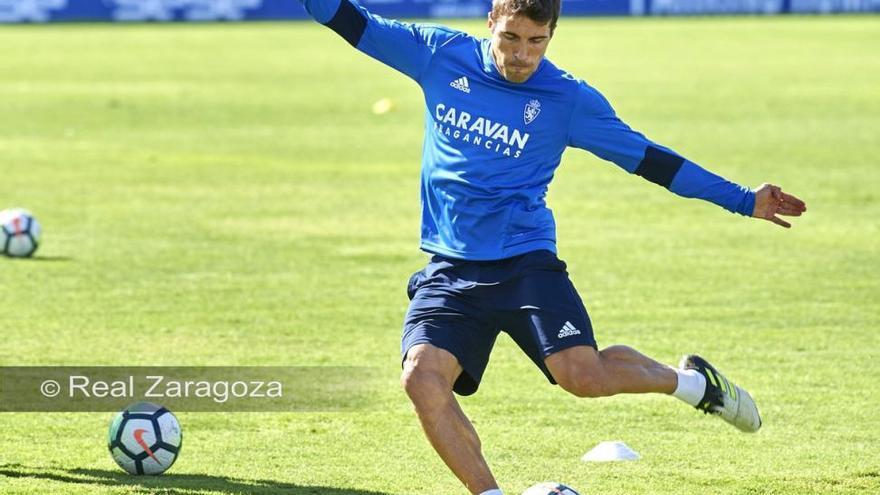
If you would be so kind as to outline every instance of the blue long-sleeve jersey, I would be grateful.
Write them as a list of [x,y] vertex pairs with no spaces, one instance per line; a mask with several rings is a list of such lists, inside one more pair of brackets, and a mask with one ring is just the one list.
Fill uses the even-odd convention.
[[301,0],[309,14],[361,51],[412,78],[423,88],[426,107],[421,180],[422,220],[421,249],[448,257],[472,260],[497,260],[540,249],[555,251],[555,221],[545,202],[547,188],[567,146],[582,148],[681,196],[705,199],[736,213],[751,215],[754,205],[754,192],[711,173],[630,128],[618,118],[607,100],[595,89],[553,65],[546,57],[526,83],[511,83],[499,74],[491,54],[490,41],[440,26],[404,23],[378,17],[350,0]]

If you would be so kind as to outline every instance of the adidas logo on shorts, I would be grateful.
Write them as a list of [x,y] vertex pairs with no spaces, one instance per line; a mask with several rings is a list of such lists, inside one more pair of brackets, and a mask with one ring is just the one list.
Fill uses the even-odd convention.
[[469,83],[467,77],[462,77],[455,80],[450,83],[450,86],[466,93],[470,93]]
[[563,327],[557,335],[557,338],[562,338],[581,334],[580,330],[579,330],[572,324],[568,321],[566,321]]

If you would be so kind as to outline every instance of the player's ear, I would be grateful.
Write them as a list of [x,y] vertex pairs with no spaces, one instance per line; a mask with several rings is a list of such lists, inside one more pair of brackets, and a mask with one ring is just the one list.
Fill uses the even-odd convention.
[[488,28],[492,33],[494,30],[494,20],[492,16],[492,12],[490,11],[487,15],[487,24]]

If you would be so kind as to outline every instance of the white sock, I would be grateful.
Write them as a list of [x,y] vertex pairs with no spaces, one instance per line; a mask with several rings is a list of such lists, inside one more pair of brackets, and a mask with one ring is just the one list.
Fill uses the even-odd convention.
[[705,377],[696,370],[690,369],[674,369],[677,375],[678,381],[676,389],[672,395],[677,398],[693,406],[697,406],[705,394],[706,386],[706,382]]
[[497,489],[493,489],[486,491],[483,492],[479,495],[503,495],[503,494],[501,490],[496,488]]

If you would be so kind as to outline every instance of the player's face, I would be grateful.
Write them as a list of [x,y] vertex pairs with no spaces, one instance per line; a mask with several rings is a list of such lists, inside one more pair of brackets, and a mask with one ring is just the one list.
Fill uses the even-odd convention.
[[552,35],[549,22],[545,24],[539,24],[523,15],[503,15],[494,20],[490,12],[488,26],[492,34],[492,53],[497,67],[501,75],[509,81],[517,83],[525,82],[535,71],[543,58]]

